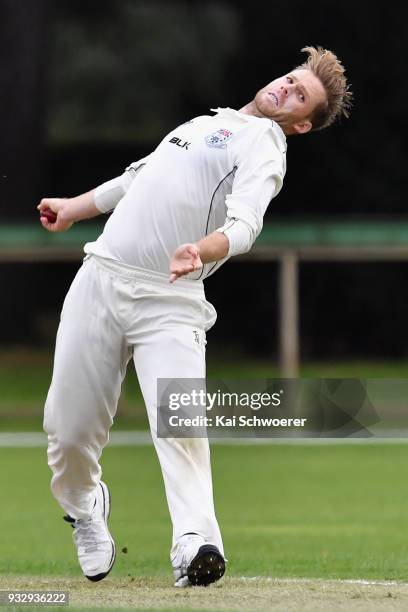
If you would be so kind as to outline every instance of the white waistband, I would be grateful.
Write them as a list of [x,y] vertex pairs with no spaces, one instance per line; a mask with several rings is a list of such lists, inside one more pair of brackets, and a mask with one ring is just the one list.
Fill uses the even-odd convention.
[[176,293],[193,293],[204,297],[204,286],[202,281],[197,281],[186,278],[180,278],[173,283],[169,283],[169,275],[155,271],[128,265],[113,259],[103,257],[93,254],[87,254],[83,261],[91,260],[99,267],[113,273],[118,276],[129,278],[150,283],[161,287],[165,287],[170,291]]

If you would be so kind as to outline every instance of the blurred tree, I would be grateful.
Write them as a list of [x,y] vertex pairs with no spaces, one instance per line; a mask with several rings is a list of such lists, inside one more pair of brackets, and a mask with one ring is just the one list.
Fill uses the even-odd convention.
[[1,135],[0,146],[0,196],[2,205],[0,209],[0,218],[8,220],[19,218],[33,209],[39,194],[43,151],[45,110],[47,98],[46,87],[46,68],[49,25],[49,0],[0,0],[0,84],[2,94],[0,98]]
[[54,34],[54,47],[52,73],[52,100],[49,130],[52,142],[114,141],[156,144],[167,131],[186,118],[186,107],[191,116],[208,112],[210,107],[219,105],[220,94],[223,90],[225,67],[237,48],[239,33],[239,23],[235,11],[221,2],[200,3],[123,0],[119,2],[98,2],[97,12],[94,2],[80,2],[74,1],[58,3],[57,25]]

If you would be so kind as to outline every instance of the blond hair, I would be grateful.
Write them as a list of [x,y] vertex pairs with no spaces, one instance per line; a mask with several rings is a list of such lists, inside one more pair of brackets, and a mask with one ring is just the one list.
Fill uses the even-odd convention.
[[306,46],[301,51],[308,54],[308,59],[297,69],[306,69],[311,71],[321,82],[326,92],[327,98],[326,102],[317,106],[314,110],[310,118],[314,131],[322,129],[331,125],[334,121],[342,116],[348,117],[352,106],[353,95],[349,88],[345,74],[345,69],[341,62],[334,53],[321,47]]

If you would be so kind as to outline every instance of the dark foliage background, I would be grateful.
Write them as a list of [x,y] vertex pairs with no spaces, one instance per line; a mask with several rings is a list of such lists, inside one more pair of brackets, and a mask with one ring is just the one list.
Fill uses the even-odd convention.
[[[150,151],[171,128],[193,116],[207,113],[212,106],[242,107],[262,85],[303,61],[300,50],[305,44],[323,45],[335,51],[345,64],[356,100],[351,119],[323,132],[288,139],[288,170],[284,188],[267,212],[266,222],[282,219],[328,218],[339,219],[406,218],[406,117],[407,95],[405,29],[407,10],[404,4],[396,3],[294,1],[289,3],[199,2],[112,0],[0,0],[0,103],[2,131],[0,142],[0,222],[36,222],[35,205],[43,195],[72,195],[88,189],[122,171],[126,165]],[[340,264],[325,263],[303,265],[300,279],[302,344],[304,357],[405,356],[408,337],[405,328],[407,267],[401,264]],[[277,268],[272,264],[230,264],[207,282],[207,293],[220,312],[213,343],[229,344],[255,354],[275,354],[277,341],[276,314]],[[71,265],[1,265],[2,296],[0,341],[7,342],[47,342],[42,319],[56,322],[62,298],[76,269]]]

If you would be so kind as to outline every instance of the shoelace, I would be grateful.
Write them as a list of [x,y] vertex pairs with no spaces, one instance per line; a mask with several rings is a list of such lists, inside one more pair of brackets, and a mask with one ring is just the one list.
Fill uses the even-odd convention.
[[99,546],[102,542],[98,541],[98,532],[97,527],[94,521],[90,518],[88,519],[80,519],[76,521],[75,526],[75,535],[79,545],[83,546],[85,549],[85,553],[88,553],[97,551]]
[[77,544],[84,547],[84,552],[88,553],[97,551],[100,545],[105,543],[109,540],[101,540],[98,536],[101,530],[99,526],[100,521],[96,521],[91,518],[85,519],[80,519],[76,520],[68,515],[63,517],[65,521],[69,522],[74,529],[74,536]]

